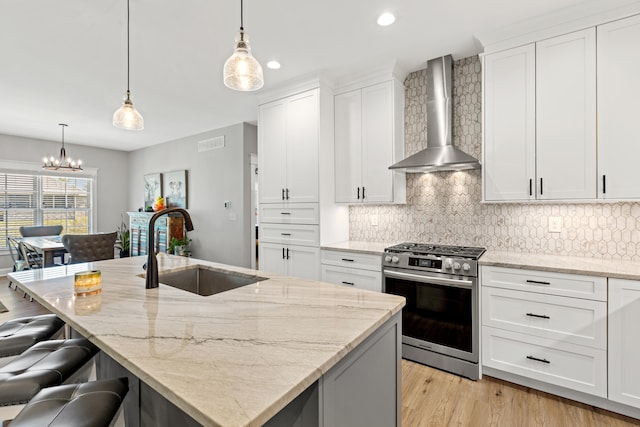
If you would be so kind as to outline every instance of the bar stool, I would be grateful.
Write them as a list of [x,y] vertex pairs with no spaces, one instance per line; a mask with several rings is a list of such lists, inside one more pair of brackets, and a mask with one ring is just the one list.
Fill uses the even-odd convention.
[[73,427],[77,426],[88,427],[109,427],[120,410],[121,404],[128,391],[128,383],[127,378],[118,378],[78,384],[65,385],[46,388],[40,391],[22,410],[10,423],[10,427]]
[[25,317],[11,320],[6,322],[0,326],[0,366],[9,362],[13,357],[22,353],[38,342],[52,338],[58,332],[62,329],[65,323],[54,314],[46,314],[37,316]]
[[37,343],[0,369],[0,406],[4,406],[2,418],[7,419],[13,418],[19,409],[36,395],[41,389],[52,386],[84,380],[83,375],[88,375],[88,371],[94,356],[98,353],[99,349],[85,338],[75,338],[66,340],[53,340]]

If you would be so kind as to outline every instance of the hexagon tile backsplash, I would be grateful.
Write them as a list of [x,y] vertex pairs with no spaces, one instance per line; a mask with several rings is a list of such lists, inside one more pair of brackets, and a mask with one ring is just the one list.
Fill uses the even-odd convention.
[[[428,174],[407,174],[407,205],[350,206],[350,239],[357,240],[398,243],[404,241],[436,243],[487,247],[487,249],[629,260],[640,260],[640,203],[534,204],[481,204],[481,170],[456,172],[440,172]],[[477,158],[481,157],[481,76],[480,63],[477,56],[454,61],[454,145]],[[406,91],[405,120],[405,147],[407,156],[424,148],[426,137],[426,69],[408,75],[405,81]],[[562,221],[561,233],[549,233],[549,217],[560,217]],[[378,215],[378,226],[371,226],[370,215]]]

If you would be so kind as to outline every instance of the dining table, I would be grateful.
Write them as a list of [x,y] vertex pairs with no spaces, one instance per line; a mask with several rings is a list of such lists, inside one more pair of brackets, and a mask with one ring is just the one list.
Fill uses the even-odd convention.
[[[62,236],[58,235],[52,236],[42,236],[24,237],[17,239],[35,249],[37,253],[41,255],[43,260],[43,267],[48,267],[64,263],[64,259],[67,252],[62,242]],[[55,262],[56,258],[60,258],[60,262]]]

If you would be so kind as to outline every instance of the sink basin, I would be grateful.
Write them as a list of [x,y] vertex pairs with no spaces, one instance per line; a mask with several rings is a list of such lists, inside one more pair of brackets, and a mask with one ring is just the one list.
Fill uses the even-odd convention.
[[159,273],[159,282],[167,285],[193,293],[198,295],[207,296],[234,289],[268,279],[260,276],[250,275],[234,272],[226,272],[213,269],[202,266],[194,266],[184,270]]

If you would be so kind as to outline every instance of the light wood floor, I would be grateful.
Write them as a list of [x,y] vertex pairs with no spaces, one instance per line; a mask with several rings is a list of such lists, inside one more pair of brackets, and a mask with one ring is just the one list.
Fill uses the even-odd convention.
[[[640,421],[569,400],[495,379],[486,377],[479,381],[473,381],[408,361],[402,360],[402,427],[443,427],[447,426],[500,427],[566,427],[570,426],[591,427],[615,427],[640,426]],[[6,313],[0,313],[0,323],[15,318],[46,313],[45,309],[36,302],[29,302],[29,298],[22,298],[22,292],[9,290],[7,277],[0,277],[0,299],[10,311]]]

